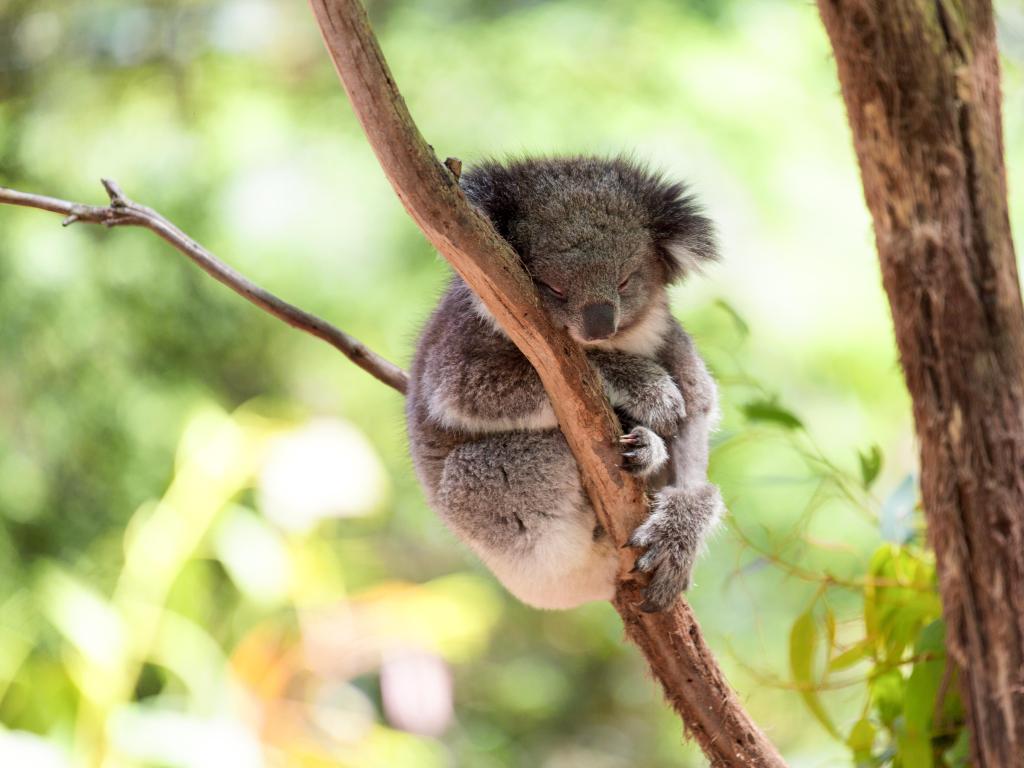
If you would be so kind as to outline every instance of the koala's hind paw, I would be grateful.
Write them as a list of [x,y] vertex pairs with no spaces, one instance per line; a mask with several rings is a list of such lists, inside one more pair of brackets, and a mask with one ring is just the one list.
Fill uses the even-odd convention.
[[722,504],[718,489],[708,483],[697,488],[684,490],[667,488],[655,496],[648,519],[635,530],[629,541],[630,546],[646,550],[636,561],[635,570],[652,574],[641,610],[648,612],[662,611],[672,604],[680,592],[689,587],[692,570],[706,534],[722,515]]
[[623,409],[638,422],[648,427],[659,435],[672,436],[678,432],[679,425],[686,414],[685,402],[681,393],[673,380],[667,374],[634,390],[630,393],[630,401],[622,405]]
[[619,439],[623,450],[623,468],[637,475],[643,477],[651,474],[662,468],[668,460],[668,453],[664,441],[651,430],[641,426],[637,426]]

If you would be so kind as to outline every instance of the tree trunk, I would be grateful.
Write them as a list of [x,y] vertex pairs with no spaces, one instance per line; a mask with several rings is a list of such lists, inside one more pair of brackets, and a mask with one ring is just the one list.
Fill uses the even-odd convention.
[[1000,103],[999,66],[992,7],[988,0],[817,0],[833,46],[868,205],[874,220],[877,247],[920,444],[921,488],[931,545],[935,548],[949,653],[957,663],[971,731],[974,765],[1012,767],[1024,761],[1024,409],[1024,315],[1007,210]]

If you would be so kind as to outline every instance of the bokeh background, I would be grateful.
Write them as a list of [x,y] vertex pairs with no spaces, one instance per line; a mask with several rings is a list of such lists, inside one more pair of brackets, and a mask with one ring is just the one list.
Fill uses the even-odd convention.
[[[406,455],[401,398],[321,343],[287,328],[240,300],[147,232],[59,225],[57,216],[5,207],[0,210],[0,764],[7,766],[624,767],[702,765],[607,604],[548,614],[514,602],[426,508]],[[833,64],[813,3],[793,0],[577,1],[374,0],[367,5],[398,83],[428,142],[465,162],[524,153],[631,153],[691,183],[720,227],[725,261],[674,292],[674,307],[719,378],[726,414],[711,464],[733,515],[699,566],[690,598],[716,653],[745,704],[794,766],[964,764],[957,702],[930,706],[947,687],[933,572],[916,509],[912,427]],[[361,135],[304,3],[279,0],[0,0],[0,185],[101,203],[100,176],[109,176],[260,284],[339,325],[402,366],[449,272],[402,210]],[[998,1],[1012,215],[1017,232],[1024,218],[1023,5]]]

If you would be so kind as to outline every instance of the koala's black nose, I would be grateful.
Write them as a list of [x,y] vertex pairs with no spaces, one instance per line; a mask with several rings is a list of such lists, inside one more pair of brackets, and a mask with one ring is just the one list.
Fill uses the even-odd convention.
[[589,304],[582,308],[584,338],[588,340],[606,339],[614,334],[616,330],[615,308],[613,304],[606,302]]

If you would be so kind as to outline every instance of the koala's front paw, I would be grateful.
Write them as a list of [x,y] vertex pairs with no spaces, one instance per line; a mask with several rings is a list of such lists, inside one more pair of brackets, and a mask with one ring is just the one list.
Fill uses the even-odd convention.
[[656,495],[652,502],[649,518],[636,529],[629,541],[630,546],[647,550],[636,560],[635,570],[653,575],[645,591],[645,601],[641,607],[644,612],[659,612],[672,604],[680,592],[688,588],[693,567],[707,532],[721,516],[722,504],[718,489],[708,484],[698,488],[685,490],[669,488]]
[[678,432],[679,424],[686,415],[685,403],[682,394],[670,376],[664,375],[651,381],[633,386],[628,394],[628,402],[622,403],[621,407],[636,421],[648,427],[660,435],[673,436]]
[[623,468],[641,477],[647,476],[661,469],[668,460],[668,452],[663,440],[651,430],[641,426],[637,426],[619,439],[623,447]]

